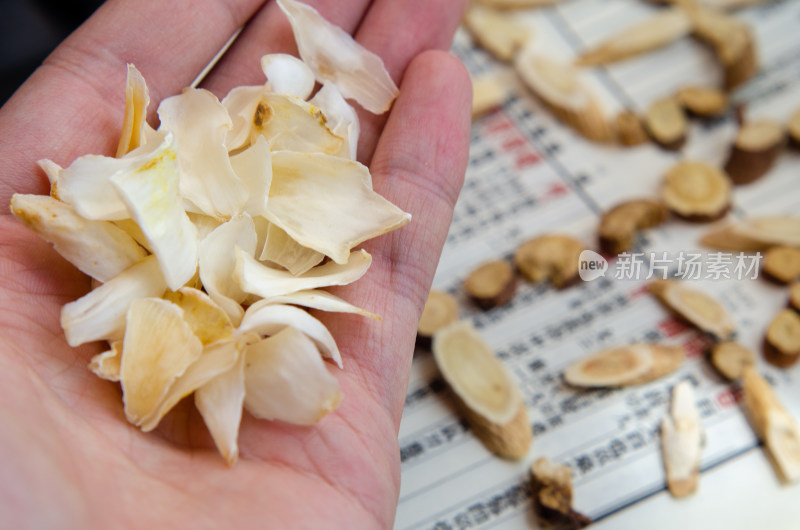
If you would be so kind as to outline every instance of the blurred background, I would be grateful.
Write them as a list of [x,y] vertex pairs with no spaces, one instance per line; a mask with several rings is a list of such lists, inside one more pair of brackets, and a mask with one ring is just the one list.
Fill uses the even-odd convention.
[[58,44],[86,19],[103,1],[97,0],[0,0],[0,9],[3,14],[0,18],[0,104],[4,103]]

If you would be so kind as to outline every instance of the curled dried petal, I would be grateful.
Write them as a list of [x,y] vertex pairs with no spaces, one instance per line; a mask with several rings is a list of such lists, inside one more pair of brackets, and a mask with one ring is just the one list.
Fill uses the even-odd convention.
[[284,230],[269,222],[266,232],[265,240],[259,261],[268,261],[276,264],[286,269],[295,276],[301,275],[317,265],[326,257],[321,253],[303,246],[290,237]]
[[261,57],[261,67],[268,81],[268,85],[274,93],[293,96],[305,100],[310,96],[315,84],[314,74],[311,70],[303,61],[289,54],[269,54]]
[[382,320],[380,316],[353,305],[338,297],[326,291],[317,289],[309,289],[263,299],[249,307],[254,311],[266,305],[283,304],[300,306],[324,311],[352,313],[360,315],[378,320]]

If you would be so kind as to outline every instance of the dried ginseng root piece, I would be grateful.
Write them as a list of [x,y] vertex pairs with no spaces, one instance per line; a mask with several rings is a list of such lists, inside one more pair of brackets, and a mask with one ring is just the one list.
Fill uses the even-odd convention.
[[615,126],[616,138],[622,145],[629,146],[633,146],[648,142],[650,138],[648,135],[640,118],[634,111],[626,110],[618,114],[615,121]]
[[644,199],[623,202],[602,215],[599,230],[599,238],[601,250],[606,253],[615,255],[629,250],[633,247],[638,230],[655,227],[666,221],[668,214],[667,208],[659,201]]
[[564,372],[565,381],[570,385],[582,387],[614,387],[641,384],[655,380],[675,371],[680,365],[684,357],[682,348],[639,343],[602,350],[571,365]]
[[688,12],[691,16],[694,35],[711,46],[724,70],[725,76],[725,88],[731,90],[753,77],[759,68],[755,45],[755,39],[748,25],[736,18],[716,10],[692,5],[688,5]]
[[508,97],[508,92],[496,75],[486,75],[472,79],[473,95],[471,115],[473,119],[481,116],[502,105]]
[[661,196],[670,211],[688,221],[695,222],[707,222],[715,220],[723,216],[730,209],[731,193],[731,182],[727,175],[718,169],[703,162],[691,161],[682,161],[671,168],[664,177],[664,181],[661,191]]
[[487,309],[505,304],[513,298],[516,288],[516,278],[512,266],[504,260],[495,260],[483,264],[469,274],[464,283],[464,288],[467,293],[480,307]]
[[754,181],[766,174],[773,165],[785,144],[785,133],[782,126],[772,121],[763,120],[744,124],[739,130],[724,168],[735,184],[746,184]]
[[783,368],[791,366],[800,360],[800,315],[790,309],[784,309],[774,318],[768,327],[764,341],[764,354],[767,361],[776,366]]
[[684,10],[679,8],[672,8],[663,11],[652,17],[627,28],[605,40],[595,47],[583,53],[575,63],[580,66],[590,66],[607,64],[638,55],[666,46],[688,35],[691,29],[690,18]]
[[776,246],[767,250],[764,256],[764,262],[762,271],[765,276],[772,280],[783,284],[787,284],[800,279],[800,248],[784,246]]
[[459,319],[459,309],[457,300],[449,293],[435,289],[431,289],[422,312],[418,326],[417,331],[418,342],[421,342],[423,346],[429,346],[431,338],[439,330],[455,322]]
[[688,86],[680,89],[677,93],[677,98],[680,103],[688,113],[694,116],[705,118],[717,117],[723,114],[727,111],[729,104],[727,95],[720,90],[712,87],[696,86]]
[[466,321],[458,321],[438,331],[433,338],[433,353],[440,372],[451,388],[463,413],[477,437],[493,452],[502,457],[516,459],[525,457],[532,442],[532,433],[521,391],[503,365],[494,355],[491,349],[478,332]]
[[800,147],[800,109],[797,109],[791,117],[789,121],[787,129],[789,140],[790,145],[795,148]]
[[683,109],[675,98],[667,98],[655,101],[648,109],[644,119],[645,126],[652,140],[667,150],[676,150],[682,147],[687,137],[688,123]]
[[662,451],[668,488],[673,497],[684,497],[692,494],[696,491],[699,468],[703,434],[691,384],[689,381],[682,381],[673,387],[670,413],[663,418],[661,430]]
[[727,340],[732,336],[735,330],[734,324],[724,307],[712,297],[700,291],[688,287],[678,282],[670,280],[660,280],[647,285],[648,291],[654,295],[669,309],[673,311],[679,316],[702,331],[710,334],[718,340]]
[[499,60],[507,62],[511,60],[518,49],[525,45],[531,37],[531,33],[529,29],[515,20],[509,15],[484,6],[473,4],[467,10],[464,17],[464,25],[473,37],[477,44],[489,51]]
[[558,528],[576,529],[588,526],[592,521],[572,508],[572,501],[573,493],[571,481],[571,471],[568,466],[557,464],[543,457],[536,460],[531,467],[533,494],[534,504],[539,516],[546,525]]
[[748,411],[751,424],[757,435],[763,442],[780,479],[786,483],[794,482],[800,479],[800,430],[794,420],[783,407],[767,381],[758,374],[754,368],[748,368],[745,372],[743,379],[744,401]]
[[564,288],[574,283],[579,277],[579,257],[584,246],[574,238],[563,235],[542,235],[526,242],[519,246],[514,255],[514,262],[519,271],[528,279],[533,282],[538,282],[550,279],[557,288]]
[[789,288],[789,307],[800,314],[800,282],[794,282]]
[[710,356],[711,362],[718,372],[731,381],[739,380],[743,375],[745,369],[755,365],[755,356],[752,351],[738,343],[730,341],[717,344],[712,347]]
[[561,122],[572,127],[587,139],[600,142],[609,141],[612,137],[612,133],[596,95],[580,76],[577,70],[571,65],[551,59],[536,50],[534,46],[528,45],[519,52],[514,63],[517,72],[528,87]]

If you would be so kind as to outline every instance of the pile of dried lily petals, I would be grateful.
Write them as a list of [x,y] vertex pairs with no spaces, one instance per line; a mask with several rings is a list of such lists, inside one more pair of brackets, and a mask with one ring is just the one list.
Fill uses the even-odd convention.
[[[293,28],[302,60],[286,55],[267,55],[261,61],[267,84],[234,88],[221,102],[207,90],[191,89],[162,101],[158,109],[160,128],[154,131],[145,120],[149,97],[143,77],[129,65],[123,131],[116,157],[84,155],[63,169],[49,160],[39,162],[51,181],[51,196],[15,195],[11,203],[13,214],[54,246],[71,263],[96,280],[97,288],[62,309],[61,323],[70,346],[105,339],[111,348],[91,360],[90,367],[101,378],[121,382],[127,419],[145,431],[153,430],[171,408],[191,392],[222,456],[232,465],[238,457],[237,437],[243,406],[255,417],[303,425],[314,424],[339,404],[341,394],[337,380],[327,371],[323,356],[341,366],[341,355],[327,327],[300,307],[378,317],[325,291],[322,287],[348,284],[360,278],[371,264],[370,254],[353,246],[406,224],[411,217],[372,190],[370,170],[355,160],[359,131],[358,116],[344,98],[353,98],[372,113],[387,111],[398,92],[380,59],[357,44],[348,34],[324,20],[315,10],[294,0],[278,0]],[[309,100],[317,81],[322,86]]]

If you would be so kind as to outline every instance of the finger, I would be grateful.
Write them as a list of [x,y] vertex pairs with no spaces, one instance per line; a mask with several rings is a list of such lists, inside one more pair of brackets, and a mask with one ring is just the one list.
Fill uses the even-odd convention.
[[4,165],[3,179],[0,183],[0,204],[7,204],[12,191],[28,193],[41,193],[47,190],[47,182],[34,163],[41,158],[50,158],[63,165],[70,163],[77,155],[88,153],[111,154],[117,143],[124,110],[125,63],[133,62],[146,78],[151,94],[151,113],[162,98],[179,91],[190,83],[226,41],[258,8],[265,0],[174,0],[166,4],[159,0],[111,0],[102,5],[94,15],[58,47],[0,111],[0,128],[7,133],[0,150]]
[[[231,48],[219,62],[202,85],[220,97],[236,86],[262,84],[265,80],[259,61],[262,56],[269,53],[287,53],[298,55],[291,27],[286,16],[274,1],[263,7],[246,26]],[[352,33],[358,25],[370,3],[370,0],[302,0],[307,4],[317,9],[324,18],[348,32]]]
[[[446,50],[450,48],[453,36],[466,5],[466,0],[405,0],[401,2],[394,0],[376,0],[364,19],[356,35],[356,39],[364,46],[381,57],[389,73],[396,82],[402,80],[405,70],[412,59],[420,53],[427,50]],[[359,160],[368,164],[372,156],[381,129],[386,119],[385,115],[377,116],[361,111],[361,135],[359,143]]]
[[400,93],[376,150],[371,169],[376,190],[413,216],[411,224],[374,240],[365,246],[374,258],[372,269],[358,284],[340,291],[346,299],[353,300],[360,294],[363,306],[383,314],[384,322],[354,327],[352,317],[336,315],[328,321],[344,352],[358,352],[359,356],[346,366],[369,389],[382,400],[398,425],[402,409],[414,345],[416,325],[430,286],[452,216],[453,208],[462,184],[468,156],[471,96],[469,76],[459,61],[446,52],[429,51],[414,59],[405,74]]

